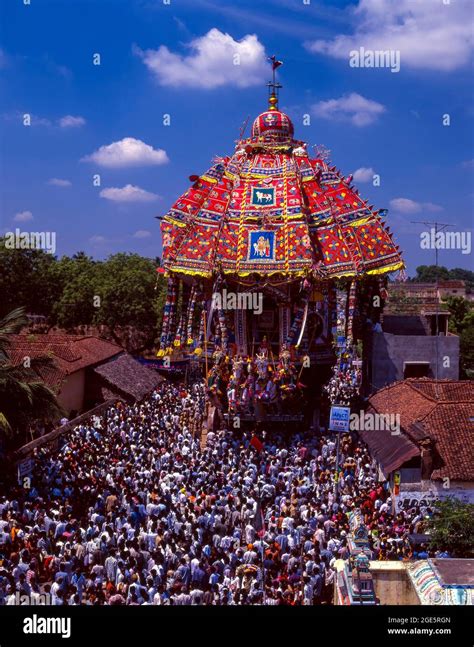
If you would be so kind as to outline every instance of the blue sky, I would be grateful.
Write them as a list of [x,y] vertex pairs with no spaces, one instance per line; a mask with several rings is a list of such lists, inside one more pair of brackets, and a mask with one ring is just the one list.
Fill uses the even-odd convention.
[[[404,253],[410,274],[418,264],[432,264],[435,252],[419,248],[422,226],[410,224],[413,219],[454,223],[454,231],[472,231],[473,191],[472,1],[468,0],[340,0],[267,0],[263,1],[163,0],[33,0],[29,6],[19,0],[1,4],[0,63],[0,207],[2,231],[56,231],[58,255],[83,250],[99,259],[117,251],[134,251],[153,257],[162,252],[157,215],[162,215],[189,184],[188,176],[205,172],[215,155],[231,154],[242,123],[249,116],[251,121],[266,108],[266,82],[271,74],[265,57],[275,54],[285,62],[278,75],[283,85],[279,106],[293,119],[297,138],[330,148],[332,162],[347,175],[356,172],[355,184],[372,205],[389,209],[387,221]],[[349,67],[348,51],[389,49],[400,52],[400,69]],[[440,262],[450,267],[472,268],[472,255],[453,250],[440,252]],[[373,173],[380,175],[381,186],[372,186]],[[31,114],[31,126],[23,125],[23,114]],[[100,186],[93,186],[93,174],[100,174]],[[170,126],[163,125],[163,114],[170,114]],[[100,65],[93,65],[93,54],[100,54]],[[442,124],[445,113],[451,118],[449,127]],[[310,125],[303,125],[303,115],[310,115]]]

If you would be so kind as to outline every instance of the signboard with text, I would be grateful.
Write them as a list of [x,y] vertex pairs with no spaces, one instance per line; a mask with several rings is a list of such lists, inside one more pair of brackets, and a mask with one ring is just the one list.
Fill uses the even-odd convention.
[[23,485],[23,480],[26,478],[31,478],[34,466],[34,461],[32,458],[28,458],[18,463],[18,481],[20,485]]
[[342,406],[334,405],[336,406],[331,406],[329,424],[329,428],[331,431],[342,432],[348,432],[350,423],[350,407],[346,406]]

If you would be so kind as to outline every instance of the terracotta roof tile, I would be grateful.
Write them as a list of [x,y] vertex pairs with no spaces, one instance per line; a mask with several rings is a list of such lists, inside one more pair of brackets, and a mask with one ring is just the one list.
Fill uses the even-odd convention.
[[457,381],[410,378],[401,382],[397,382],[380,390],[369,399],[371,407],[379,413],[399,413],[402,430],[406,437],[416,444],[428,436],[435,441],[437,451],[444,466],[433,471],[432,478],[437,479],[447,477],[454,480],[474,480],[474,383],[470,381]]
[[99,364],[123,352],[120,346],[112,342],[89,335],[47,334],[21,334],[10,336],[9,356],[13,365],[18,365],[24,362],[25,356],[34,359],[46,357],[52,357],[55,366],[38,369],[39,376],[49,385],[54,388],[58,387],[67,376],[81,369]]

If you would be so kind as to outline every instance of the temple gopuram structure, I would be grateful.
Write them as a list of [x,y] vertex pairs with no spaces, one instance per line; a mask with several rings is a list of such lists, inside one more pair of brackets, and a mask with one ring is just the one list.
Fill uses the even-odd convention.
[[335,586],[336,604],[343,605],[359,605],[370,606],[378,604],[375,593],[372,575],[370,571],[370,561],[372,557],[367,529],[364,523],[361,512],[357,509],[352,512],[349,517],[350,532],[347,539],[347,546],[350,554],[346,561],[340,560],[336,561],[336,581]]
[[275,70],[279,63],[273,59],[273,82],[269,83],[268,108],[253,121],[250,137],[238,139],[233,154],[215,158],[211,167],[203,174],[190,177],[191,185],[161,219],[163,250],[162,265],[168,281],[158,360],[184,361],[199,357],[208,378],[210,396],[221,409],[249,416],[268,415],[283,416],[302,412],[302,402],[316,402],[326,390],[331,402],[349,403],[359,385],[363,371],[362,352],[358,340],[367,321],[378,320],[374,296],[383,297],[385,275],[403,268],[400,252],[383,220],[384,213],[364,200],[352,183],[352,177],[344,177],[321,150],[312,158],[305,142],[295,138],[293,122],[277,107],[280,84],[275,82]]

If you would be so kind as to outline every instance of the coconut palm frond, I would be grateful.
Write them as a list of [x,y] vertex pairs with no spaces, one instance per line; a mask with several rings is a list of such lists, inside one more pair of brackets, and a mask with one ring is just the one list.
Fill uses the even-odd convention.
[[34,407],[34,412],[36,419],[49,420],[57,420],[66,414],[64,410],[57,401],[56,396],[53,391],[42,383],[37,383],[32,385],[32,391]]
[[15,309],[3,317],[0,321],[0,361],[6,361],[8,357],[8,350],[10,343],[10,335],[19,333],[22,329],[22,328],[28,324],[28,319],[25,313],[24,307],[20,307]]
[[5,435],[9,436],[13,435],[13,430],[6,417],[1,411],[0,414],[0,431],[4,433]]
[[57,400],[57,395],[41,379],[42,370],[55,367],[53,358],[46,356],[38,358],[31,358],[27,365],[20,363],[14,365],[9,355],[11,335],[19,333],[28,322],[24,308],[17,308],[0,320],[0,433],[10,436],[27,429],[30,424],[36,420],[54,420],[61,416],[64,412]]

